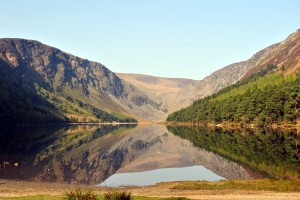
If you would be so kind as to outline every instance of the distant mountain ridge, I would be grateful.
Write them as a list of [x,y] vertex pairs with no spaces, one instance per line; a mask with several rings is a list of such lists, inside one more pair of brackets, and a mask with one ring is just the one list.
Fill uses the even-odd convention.
[[[253,55],[249,60],[235,63],[229,65],[218,70],[214,72],[210,75],[201,80],[177,79],[172,79],[162,78],[145,75],[141,75],[118,73],[118,76],[131,83],[135,85],[142,90],[145,91],[150,90],[157,95],[150,94],[151,97],[160,96],[155,98],[157,98],[164,102],[163,103],[167,105],[169,112],[175,111],[181,108],[189,106],[195,100],[203,98],[216,92],[220,90],[229,85],[231,85],[242,79],[250,70],[259,64],[264,59],[274,52],[274,51],[279,44],[274,44],[266,48]],[[166,86],[165,80],[173,81],[173,86]],[[161,87],[165,87],[165,91],[160,91],[158,88]],[[183,80],[185,84],[180,84],[180,80]],[[148,82],[151,77],[152,81]],[[159,91],[159,94],[156,92]]]
[[[220,90],[252,75],[265,68],[270,64],[273,64],[285,67],[284,74],[290,74],[296,72],[300,66],[300,46],[299,48],[300,40],[300,30],[298,30],[289,36],[283,41],[269,46],[254,54],[250,59],[228,65],[214,72],[210,75],[201,80],[193,81],[179,88],[175,91],[165,94],[164,100],[171,99],[171,103],[166,104],[170,112],[174,111],[174,107],[177,110],[189,106],[194,101],[215,93]],[[148,76],[139,75],[139,80],[137,81],[135,75],[127,74],[120,74],[119,76],[130,82],[143,90],[143,84],[148,84],[147,82]],[[157,83],[156,84],[152,83],[152,87],[148,88],[155,93],[158,85],[164,85],[164,83]]]
[[178,105],[176,103],[176,99],[178,95],[179,94],[189,85],[197,81],[191,79],[177,78],[172,78],[158,77],[147,75],[137,74],[133,74],[117,73],[118,76],[128,82],[129,82],[137,87],[144,92],[153,99],[154,99],[160,102],[164,105],[165,105],[168,110],[168,113],[175,111],[178,109]]

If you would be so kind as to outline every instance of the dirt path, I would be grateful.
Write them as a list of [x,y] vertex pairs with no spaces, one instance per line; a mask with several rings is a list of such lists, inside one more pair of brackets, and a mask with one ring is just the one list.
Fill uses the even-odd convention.
[[[172,187],[172,183],[168,183],[170,184],[165,184],[148,187],[136,187],[119,189],[119,190],[131,192],[134,195],[142,196],[163,197],[186,197],[191,199],[212,200],[243,200],[247,199],[252,200],[300,200],[300,193],[291,192],[293,193],[283,193],[263,191],[256,191],[234,190],[189,190],[169,189]],[[43,183],[18,181],[14,181],[0,180],[0,197],[12,197],[32,195],[61,195],[69,189],[78,187],[77,185],[73,185],[53,183]],[[87,186],[82,186],[80,187],[92,189],[100,193],[110,191],[113,189]]]

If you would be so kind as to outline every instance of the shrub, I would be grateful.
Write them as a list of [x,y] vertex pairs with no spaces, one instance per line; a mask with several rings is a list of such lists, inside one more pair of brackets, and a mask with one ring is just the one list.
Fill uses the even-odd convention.
[[121,192],[111,192],[113,193],[108,192],[110,193],[105,193],[104,196],[104,200],[130,200],[131,198],[131,193]]
[[97,200],[97,198],[94,192],[90,190],[86,190],[84,191],[79,188],[74,189],[76,190],[72,190],[70,189],[67,193],[66,191],[65,198],[67,200]]

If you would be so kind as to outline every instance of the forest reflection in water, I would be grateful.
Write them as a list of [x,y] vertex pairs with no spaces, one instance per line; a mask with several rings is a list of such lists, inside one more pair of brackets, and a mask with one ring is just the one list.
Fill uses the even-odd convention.
[[60,126],[46,125],[20,126],[15,128],[7,127],[2,129],[0,136],[0,164],[1,162],[0,178],[7,179],[57,182],[80,183],[84,183],[88,184],[94,181],[98,184],[98,181],[107,178],[106,174],[101,171],[110,171],[112,167],[106,166],[104,161],[97,165],[96,161],[102,160],[105,156],[105,152],[111,143],[110,138],[115,138],[116,142],[123,134],[118,134],[137,126],[130,123],[126,125],[72,125]]
[[[213,176],[228,179],[249,179],[267,177],[299,179],[299,159],[298,146],[299,138],[293,132],[287,133],[276,132],[270,133],[262,130],[258,132],[243,132],[215,129],[208,129],[181,127],[166,127],[162,125],[129,125],[78,125],[56,126],[47,125],[33,126],[22,126],[11,128],[2,128],[0,135],[0,179],[6,179],[40,181],[98,185],[113,175],[119,175],[126,174],[128,185],[132,185],[128,175],[162,169],[170,169],[169,171],[165,170],[166,176],[162,181],[168,181],[167,174],[173,169],[188,168],[194,166],[202,166],[211,172]],[[200,175],[197,180],[211,180]],[[186,178],[190,177],[189,173]]]
[[257,172],[262,173],[269,177],[279,179],[300,179],[300,139],[299,130],[295,129],[284,130],[262,129],[247,129],[242,130],[238,129],[228,129],[216,128],[212,129],[196,127],[182,127],[169,126],[168,129],[174,134],[190,141],[197,147],[213,152],[223,157],[248,167]]

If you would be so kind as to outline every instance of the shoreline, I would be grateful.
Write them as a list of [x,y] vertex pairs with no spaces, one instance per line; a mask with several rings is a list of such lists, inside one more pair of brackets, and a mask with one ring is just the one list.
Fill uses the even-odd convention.
[[167,126],[169,125],[174,126],[178,126],[197,127],[204,127],[213,128],[215,127],[220,128],[224,128],[243,129],[247,128],[250,129],[269,128],[274,129],[296,129],[300,128],[300,124],[288,124],[286,125],[282,124],[278,124],[274,123],[270,125],[266,126],[260,126],[253,124],[245,124],[230,122],[224,122],[220,123],[208,122],[204,123],[204,122],[195,123],[191,122],[166,122],[168,121],[161,123]]
[[139,122],[141,123],[135,122],[108,122],[92,123],[88,122],[84,123],[77,123],[69,122],[71,123],[65,122],[67,123],[41,123],[23,124],[15,124],[1,125],[1,127],[14,127],[31,126],[63,126],[80,125],[115,125],[143,125],[154,124],[158,124],[155,122]]
[[[213,186],[233,182],[248,184],[249,186],[254,183],[259,181],[252,181],[247,180],[241,181],[224,181],[218,182],[196,181],[175,182],[159,183],[153,186],[135,187],[134,186],[121,188],[111,188],[95,186],[82,185],[62,183],[37,182],[29,181],[20,181],[0,179],[0,199],[13,199],[17,198],[20,199],[30,196],[56,196],[60,198],[70,189],[80,188],[84,190],[92,190],[98,195],[102,195],[107,192],[120,191],[130,192],[133,196],[152,197],[164,198],[171,197],[183,197],[191,199],[211,199],[230,200],[228,199],[236,200],[249,199],[260,200],[265,199],[269,200],[282,199],[289,199],[293,200],[300,199],[300,181],[294,183],[298,185],[296,191],[288,191],[284,192],[280,191],[275,191],[260,189],[235,188],[234,184],[231,188],[221,188],[209,189],[205,187],[193,188],[189,188],[191,185],[204,184]],[[183,187],[187,186],[187,188]]]
[[176,126],[198,127],[206,127],[211,128],[215,127],[220,128],[229,128],[244,129],[246,128],[251,129],[266,128],[277,129],[279,128],[284,129],[288,129],[292,128],[296,129],[300,128],[300,124],[288,124],[290,123],[282,124],[278,124],[274,123],[270,125],[266,126],[261,126],[253,124],[246,124],[231,122],[226,122],[226,121],[221,123],[209,122],[179,122],[159,121],[145,121],[141,122],[101,122],[97,123],[93,122],[74,122],[52,123],[38,123],[18,124],[4,125],[4,127],[17,126],[36,126],[51,125],[55,126],[72,125],[128,125],[161,125],[169,126],[167,125]]

